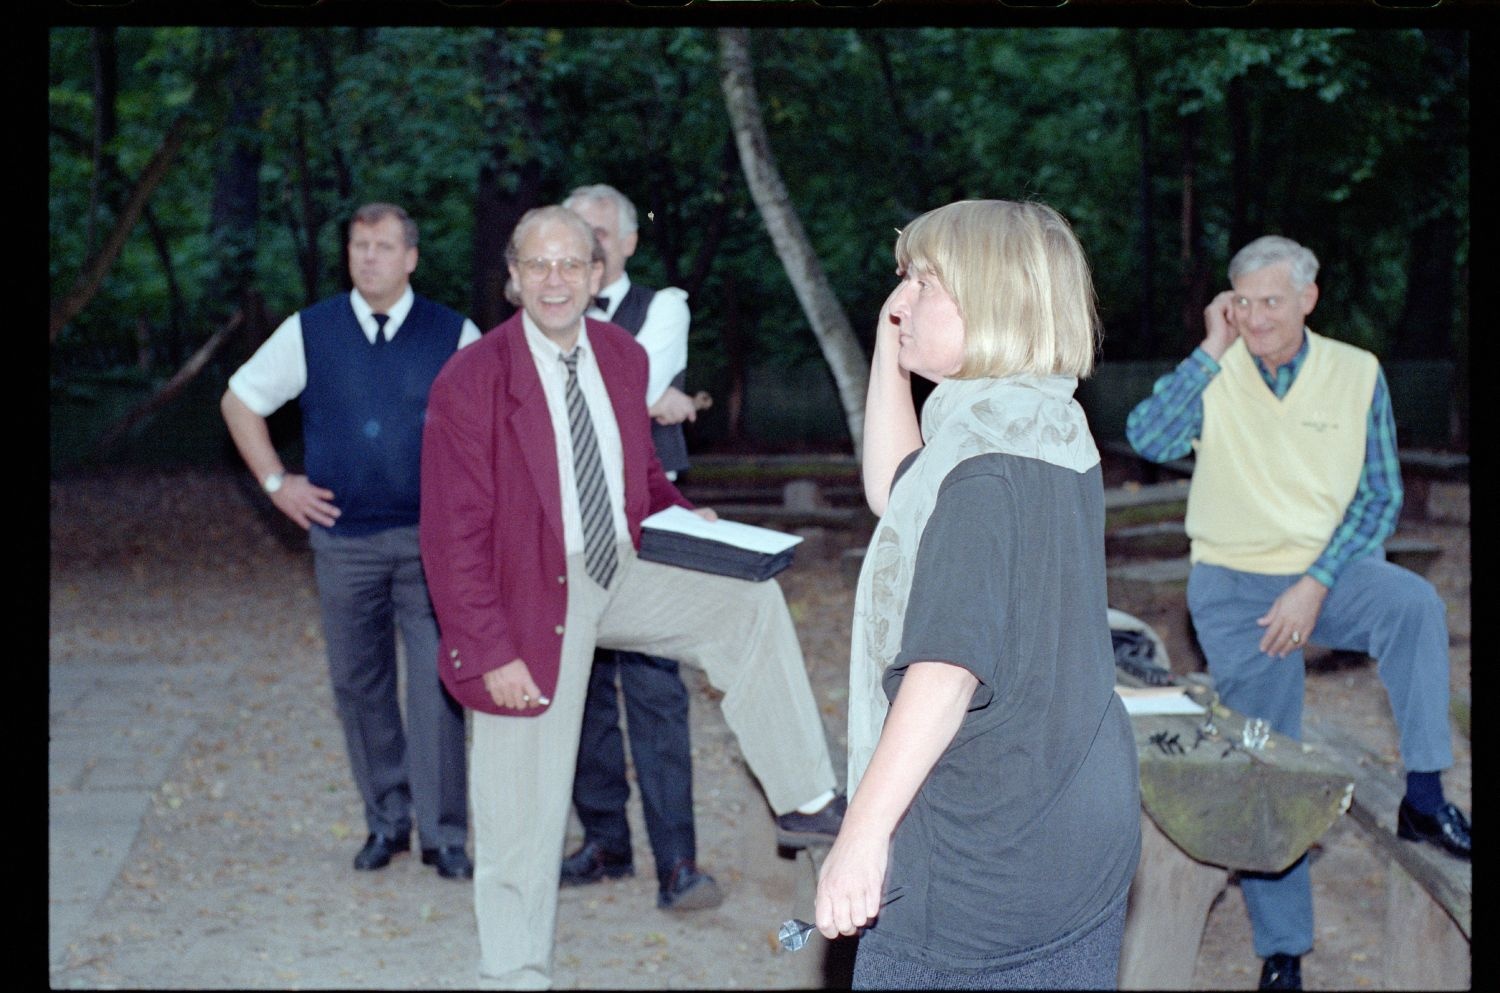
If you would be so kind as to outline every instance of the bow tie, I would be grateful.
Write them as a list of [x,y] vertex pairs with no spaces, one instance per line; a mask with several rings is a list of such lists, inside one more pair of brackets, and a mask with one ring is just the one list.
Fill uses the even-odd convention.
[[609,307],[610,297],[606,296],[597,296],[593,298],[592,307],[606,313]]

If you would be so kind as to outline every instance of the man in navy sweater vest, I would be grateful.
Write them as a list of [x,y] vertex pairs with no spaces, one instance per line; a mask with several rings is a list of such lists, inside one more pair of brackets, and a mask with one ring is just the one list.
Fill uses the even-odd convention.
[[[409,848],[414,818],[424,862],[446,878],[470,879],[464,717],[437,675],[438,632],[418,548],[421,440],[430,384],[453,351],[481,337],[476,325],[456,312],[413,293],[408,280],[417,263],[418,227],[399,205],[372,202],[356,211],[349,227],[348,262],[354,290],[320,301],[287,318],[230,380],[220,407],[238,451],[277,509],[309,532],[333,691],[369,833],[353,864],[356,870],[377,870]],[[271,441],[266,417],[294,398],[301,402],[306,475],[287,472]],[[408,661],[405,727],[398,699],[396,631],[399,626]]]

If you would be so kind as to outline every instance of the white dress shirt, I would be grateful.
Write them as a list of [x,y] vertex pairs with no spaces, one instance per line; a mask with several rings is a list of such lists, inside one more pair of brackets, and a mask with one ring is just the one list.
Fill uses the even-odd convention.
[[[585,551],[566,395],[567,369],[562,361],[563,351],[543,333],[523,310],[523,326],[527,342],[543,387],[554,433],[561,496],[566,554],[571,555]],[[606,483],[617,542],[630,539],[624,508],[624,459],[619,429],[609,395],[588,337],[586,324],[580,319],[580,331],[575,350],[581,350],[577,371],[579,386],[590,413]]]
[[[286,318],[254,354],[229,379],[228,386],[250,410],[265,418],[302,393],[308,381],[299,310]],[[391,307],[384,329],[385,340],[390,341],[398,332],[414,303],[414,293],[409,285],[401,298]],[[356,288],[350,292],[350,301],[357,319],[368,340],[373,344],[378,327],[371,308]],[[463,347],[479,339],[481,333],[473,321],[465,318],[457,347]]]
[[[685,370],[688,354],[688,333],[690,320],[686,291],[676,287],[667,287],[657,291],[650,302],[645,320],[635,340],[648,352],[649,374],[646,401],[648,407],[655,403],[672,383],[677,374]],[[597,295],[609,297],[609,307],[604,311],[592,306],[586,314],[597,319],[610,320],[632,284],[627,272]]]

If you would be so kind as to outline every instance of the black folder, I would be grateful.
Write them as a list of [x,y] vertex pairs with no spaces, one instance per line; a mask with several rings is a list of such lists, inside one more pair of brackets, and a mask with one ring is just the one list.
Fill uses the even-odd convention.
[[643,527],[639,556],[644,560],[753,581],[762,581],[773,577],[790,566],[793,561],[794,547],[774,554],[753,551],[698,537]]
[[[643,522],[639,555],[643,560],[752,581],[762,581],[773,577],[792,565],[795,546],[801,538],[727,521],[705,527],[704,523],[688,519],[693,526],[686,530],[704,529],[723,533],[730,540],[722,541],[699,534],[690,534],[669,526],[653,527],[653,517]],[[772,550],[747,547],[733,540],[752,533],[756,537],[744,544],[768,544],[763,540],[769,536]],[[674,512],[680,519],[689,512],[674,508],[659,516],[668,520]]]

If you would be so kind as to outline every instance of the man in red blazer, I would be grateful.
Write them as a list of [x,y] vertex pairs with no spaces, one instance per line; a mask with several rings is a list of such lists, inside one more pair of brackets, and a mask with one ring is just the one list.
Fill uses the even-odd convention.
[[604,270],[590,225],[563,207],[541,207],[523,216],[506,250],[511,282],[523,309],[448,362],[432,386],[423,441],[420,546],[442,637],[438,669],[451,693],[474,713],[469,774],[481,975],[517,989],[550,986],[558,880],[585,693],[595,645],[670,657],[700,668],[724,695],[721,708],[778,819],[780,831],[831,842],[844,810],[790,613],[775,581],[755,583],[643,561],[636,557],[642,518],[671,505],[692,507],[666,478],[654,453],[646,404],[647,355],[626,330],[583,317]]

